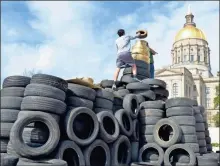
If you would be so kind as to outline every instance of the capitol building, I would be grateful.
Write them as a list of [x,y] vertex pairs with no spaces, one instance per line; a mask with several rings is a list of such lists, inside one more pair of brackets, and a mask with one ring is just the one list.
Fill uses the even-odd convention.
[[200,29],[196,27],[196,23],[194,21],[194,16],[189,9],[186,17],[186,22],[181,30],[176,34],[174,42],[172,48],[171,52],[172,60],[172,64],[168,67],[160,69],[155,70],[155,78],[163,80],[167,83],[167,89],[170,91],[169,98],[180,97],[186,97],[197,100],[199,105],[203,105],[207,110],[208,120],[209,125],[214,125],[212,118],[219,110],[219,108],[215,109],[214,106],[214,99],[216,95],[216,88],[219,84],[219,75],[215,76],[211,73],[210,54],[210,49],[208,45],[208,41],[204,33]]

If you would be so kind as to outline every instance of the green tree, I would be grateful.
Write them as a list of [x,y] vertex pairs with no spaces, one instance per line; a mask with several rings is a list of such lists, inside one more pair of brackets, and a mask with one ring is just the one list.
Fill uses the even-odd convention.
[[214,108],[218,108],[220,104],[219,91],[219,84],[216,88],[216,97],[214,99]]
[[220,116],[219,111],[217,114],[213,116],[213,120],[215,124],[216,127],[220,127]]

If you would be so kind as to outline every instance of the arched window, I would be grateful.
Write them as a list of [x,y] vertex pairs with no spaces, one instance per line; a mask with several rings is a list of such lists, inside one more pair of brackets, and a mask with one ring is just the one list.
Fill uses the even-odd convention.
[[173,97],[177,97],[178,95],[178,84],[176,83],[174,83],[173,86],[172,90],[173,88]]
[[178,64],[180,61],[180,57],[178,57]]
[[198,55],[198,62],[200,62],[200,55]]

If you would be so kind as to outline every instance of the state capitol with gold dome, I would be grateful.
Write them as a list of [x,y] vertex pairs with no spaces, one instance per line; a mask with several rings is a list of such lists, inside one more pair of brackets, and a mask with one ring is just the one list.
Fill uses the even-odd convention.
[[208,122],[212,127],[214,124],[212,118],[219,110],[219,108],[214,109],[214,99],[216,95],[216,88],[219,84],[219,75],[215,76],[214,77],[211,71],[210,56],[210,51],[207,39],[204,33],[200,29],[196,27],[196,23],[194,21],[194,16],[189,9],[188,14],[184,17],[186,18],[186,22],[181,30],[176,34],[174,42],[172,48],[171,52],[172,60],[172,65],[168,67],[156,70],[155,73],[155,77],[159,79],[164,80],[167,84],[167,89],[170,91],[169,98],[180,97],[186,97],[197,100],[199,105],[203,105],[207,111]]

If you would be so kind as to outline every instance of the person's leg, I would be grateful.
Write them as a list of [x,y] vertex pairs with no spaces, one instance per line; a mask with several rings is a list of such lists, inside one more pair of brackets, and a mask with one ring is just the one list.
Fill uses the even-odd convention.
[[137,73],[137,69],[136,64],[133,64],[132,66],[132,70],[133,76],[135,76],[136,78]]
[[150,78],[154,78],[154,64],[152,62],[150,65]]
[[117,67],[114,74],[114,82],[117,81],[119,73],[120,73],[120,68]]

